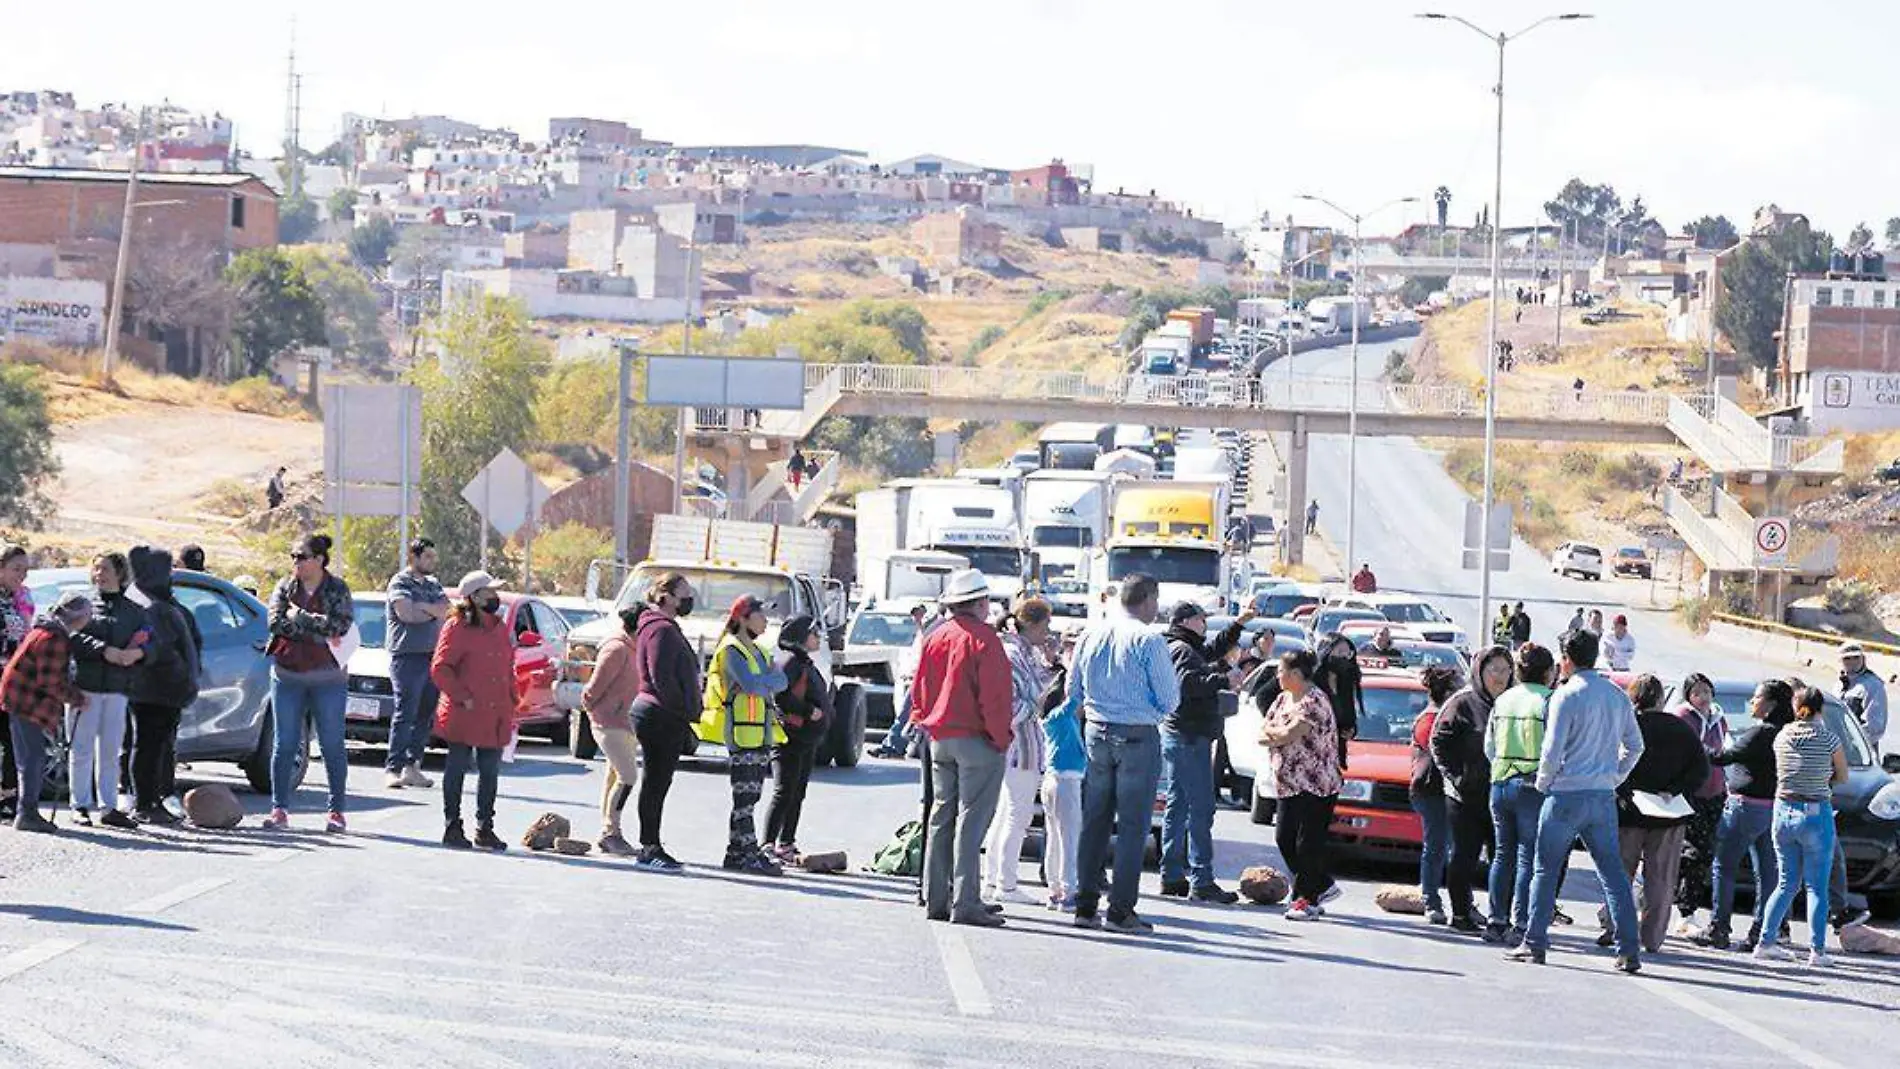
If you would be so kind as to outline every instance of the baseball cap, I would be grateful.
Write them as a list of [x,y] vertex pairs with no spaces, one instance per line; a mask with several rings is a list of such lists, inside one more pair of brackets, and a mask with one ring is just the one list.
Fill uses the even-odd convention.
[[1203,617],[1205,613],[1201,606],[1190,601],[1183,601],[1176,604],[1170,614],[1170,623],[1178,625],[1199,617]]

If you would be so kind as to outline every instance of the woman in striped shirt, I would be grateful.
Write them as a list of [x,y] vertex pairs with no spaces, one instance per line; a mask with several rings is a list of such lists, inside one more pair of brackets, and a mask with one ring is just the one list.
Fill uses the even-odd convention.
[[1782,729],[1773,742],[1778,782],[1773,822],[1773,835],[1780,872],[1754,956],[1758,960],[1793,960],[1794,954],[1776,942],[1780,927],[1789,914],[1801,885],[1807,886],[1811,948],[1808,965],[1816,967],[1832,964],[1826,952],[1829,881],[1835,841],[1835,824],[1830,790],[1847,779],[1848,769],[1841,741],[1823,722],[1824,695],[1815,688],[1803,688],[1796,697],[1794,723]]

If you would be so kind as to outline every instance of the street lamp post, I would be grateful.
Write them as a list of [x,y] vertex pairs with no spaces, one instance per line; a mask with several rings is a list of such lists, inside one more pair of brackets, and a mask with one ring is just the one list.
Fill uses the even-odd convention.
[[1344,566],[1350,574],[1352,562],[1356,561],[1356,509],[1357,491],[1356,468],[1357,440],[1357,418],[1359,406],[1359,355],[1362,275],[1361,226],[1364,217],[1397,205],[1416,202],[1419,198],[1410,196],[1394,199],[1370,213],[1355,214],[1322,197],[1301,193],[1298,198],[1323,204],[1349,219],[1353,225],[1353,268],[1350,292],[1352,303],[1352,317],[1350,351],[1351,379],[1349,402],[1348,487],[1346,558]]
[[1501,294],[1502,144],[1504,121],[1504,66],[1506,45],[1549,22],[1591,19],[1592,14],[1570,13],[1547,16],[1512,34],[1490,32],[1461,16],[1438,13],[1421,13],[1418,18],[1458,22],[1496,45],[1497,50],[1496,113],[1496,130],[1494,160],[1494,192],[1491,217],[1491,289],[1487,345],[1485,356],[1486,375],[1483,486],[1479,542],[1480,598],[1478,623],[1481,628],[1490,626],[1491,564],[1490,537],[1494,492],[1497,368],[1496,352]]

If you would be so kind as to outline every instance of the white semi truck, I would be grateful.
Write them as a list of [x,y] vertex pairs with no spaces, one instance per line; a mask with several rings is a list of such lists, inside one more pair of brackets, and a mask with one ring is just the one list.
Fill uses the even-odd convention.
[[[875,530],[885,527],[895,531],[895,536],[878,535],[881,544],[904,550],[930,550],[958,555],[987,576],[993,598],[1004,602],[1021,592],[1025,577],[1035,574],[1019,528],[1015,494],[1009,489],[956,479],[902,479],[857,495],[857,512],[861,532],[867,523]],[[860,569],[867,560],[860,551]]]

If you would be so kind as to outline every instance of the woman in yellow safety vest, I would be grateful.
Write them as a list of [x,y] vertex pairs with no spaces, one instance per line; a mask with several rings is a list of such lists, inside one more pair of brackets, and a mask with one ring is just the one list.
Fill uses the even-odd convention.
[[714,651],[706,677],[703,708],[704,725],[722,735],[728,750],[732,801],[728,845],[723,868],[765,875],[780,875],[783,871],[759,848],[754,812],[771,766],[773,746],[786,741],[772,707],[772,697],[787,686],[787,676],[756,643],[768,628],[762,600],[744,594],[733,602],[722,638]]

